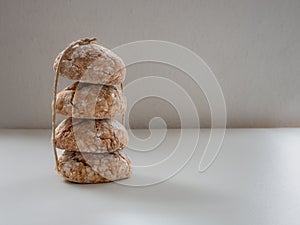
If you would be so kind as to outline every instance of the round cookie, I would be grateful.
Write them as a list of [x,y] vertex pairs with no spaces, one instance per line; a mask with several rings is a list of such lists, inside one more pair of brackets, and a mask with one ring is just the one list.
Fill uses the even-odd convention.
[[126,102],[125,98],[121,92],[117,88],[113,86],[99,85],[77,82],[69,86],[57,94],[56,105],[56,112],[63,115],[75,118],[96,119],[106,119],[123,114],[126,108]]
[[113,153],[94,154],[90,153],[82,153],[78,152],[64,151],[62,155],[59,159],[58,167],[56,167],[57,172],[65,178],[66,180],[77,183],[100,183],[114,181],[127,178],[131,175],[131,163],[128,157],[124,153],[123,151],[117,151]]
[[[83,39],[73,43],[59,54],[55,60],[53,68],[56,73],[58,71],[60,76],[62,76],[72,80],[79,80],[85,82],[96,84],[100,84],[113,85],[121,84],[124,80],[126,71],[125,66],[121,58],[114,53],[108,49],[99,45],[94,41],[87,39]],[[61,63],[58,69],[58,63],[61,58]]]
[[97,153],[102,153],[113,152],[119,149],[123,149],[127,145],[128,141],[128,135],[126,130],[123,125],[116,120],[112,119],[97,120],[87,119],[77,119],[69,117],[60,123],[57,127],[55,131],[55,137],[56,145],[58,148],[70,151],[84,152]]

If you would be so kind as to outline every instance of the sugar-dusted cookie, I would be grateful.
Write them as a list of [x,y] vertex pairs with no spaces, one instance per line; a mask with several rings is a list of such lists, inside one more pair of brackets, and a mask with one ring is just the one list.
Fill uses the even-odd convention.
[[122,149],[127,145],[128,141],[128,135],[126,130],[123,125],[116,120],[112,119],[95,120],[91,119],[77,119],[69,117],[60,123],[58,127],[56,128],[55,133],[56,146],[61,149],[80,152],[101,153],[113,152],[117,150]]
[[121,92],[116,87],[112,86],[103,85],[99,85],[77,82],[69,86],[57,94],[56,107],[56,112],[60,114],[75,118],[98,119],[105,119],[117,116],[123,114],[126,108],[126,102],[125,98]]
[[66,180],[77,183],[98,183],[114,181],[130,177],[131,171],[131,163],[124,151],[117,151],[113,153],[107,153],[99,154],[65,151],[59,159],[58,165],[56,169]]
[[[54,65],[54,69],[56,73],[58,71],[60,76],[62,76],[72,80],[79,80],[83,82],[98,84],[115,85],[119,84],[123,82],[125,78],[126,69],[124,64],[120,57],[119,57],[110,50],[97,44],[93,39],[83,39],[73,43],[59,54],[55,60]],[[58,69],[58,63],[61,58],[60,65]]]

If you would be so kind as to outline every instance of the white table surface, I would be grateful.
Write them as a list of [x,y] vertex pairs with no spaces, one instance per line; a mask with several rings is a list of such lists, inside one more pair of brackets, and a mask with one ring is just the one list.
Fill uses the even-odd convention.
[[[156,224],[173,224],[239,225],[237,224],[288,225],[300,225],[300,129],[234,129],[226,131],[225,139],[219,156],[213,165],[205,173],[199,173],[198,168],[201,152],[197,150],[192,159],[185,168],[172,178],[159,184],[146,187],[129,187],[114,183],[90,185],[79,185],[63,181],[53,170],[54,162],[51,146],[49,130],[0,130],[0,147],[1,151],[0,174],[1,181],[0,188],[0,224],[7,225],[13,224],[20,225],[91,224],[128,224],[133,225]],[[137,133],[143,134],[147,131],[137,130]],[[176,137],[176,130],[169,134]],[[207,137],[208,133],[204,131],[202,137]],[[192,134],[196,130],[186,130]]]

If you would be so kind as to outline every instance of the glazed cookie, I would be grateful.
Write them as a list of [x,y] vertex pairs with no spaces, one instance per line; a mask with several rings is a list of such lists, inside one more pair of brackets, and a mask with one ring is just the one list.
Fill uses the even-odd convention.
[[61,149],[72,151],[88,152],[93,153],[102,153],[113,152],[119,149],[123,149],[128,142],[128,135],[126,130],[123,125],[116,120],[112,119],[97,120],[83,119],[76,119],[71,117],[61,122],[55,131],[56,146]]
[[107,119],[119,115],[123,114],[126,108],[126,102],[125,98],[121,92],[116,87],[112,86],[103,85],[99,85],[77,82],[74,83],[57,94],[56,107],[56,112],[60,114],[75,118],[98,119]]
[[83,153],[77,152],[65,151],[59,159],[58,165],[56,169],[66,180],[77,183],[98,183],[114,181],[130,177],[131,171],[131,163],[129,159],[123,152],[119,151],[112,153],[95,154],[91,153]]
[[[59,75],[67,78],[73,80],[79,80],[85,82],[96,84],[115,85],[122,83],[124,80],[126,71],[125,66],[121,58],[108,49],[99,45],[92,39],[83,39],[73,43],[59,54],[55,60],[54,65],[54,69],[56,73],[58,71]],[[58,63],[61,58],[61,62],[59,68],[58,67]]]

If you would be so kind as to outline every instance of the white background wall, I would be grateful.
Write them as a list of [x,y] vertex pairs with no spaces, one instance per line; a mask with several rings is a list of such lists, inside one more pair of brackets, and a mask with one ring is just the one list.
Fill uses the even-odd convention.
[[[56,54],[72,41],[87,36],[95,36],[109,49],[124,43],[145,39],[157,39],[175,42],[191,49],[203,58],[215,73],[223,90],[226,101],[228,114],[228,127],[267,127],[300,126],[300,20],[300,0],[246,0],[168,1],[66,1],[54,0],[50,1],[18,0],[9,1],[1,0],[0,5],[0,115],[0,127],[45,128],[50,126],[53,77],[52,64]],[[188,77],[173,68],[148,63],[128,67],[127,83],[141,76],[157,74],[172,78],[188,90],[198,109],[202,125],[209,126],[210,122],[209,111],[203,94]],[[130,115],[130,122],[132,127],[146,127],[150,118],[154,116],[162,116],[169,126],[176,127],[180,125],[177,113],[168,103],[157,99],[146,99],[133,108]]]

